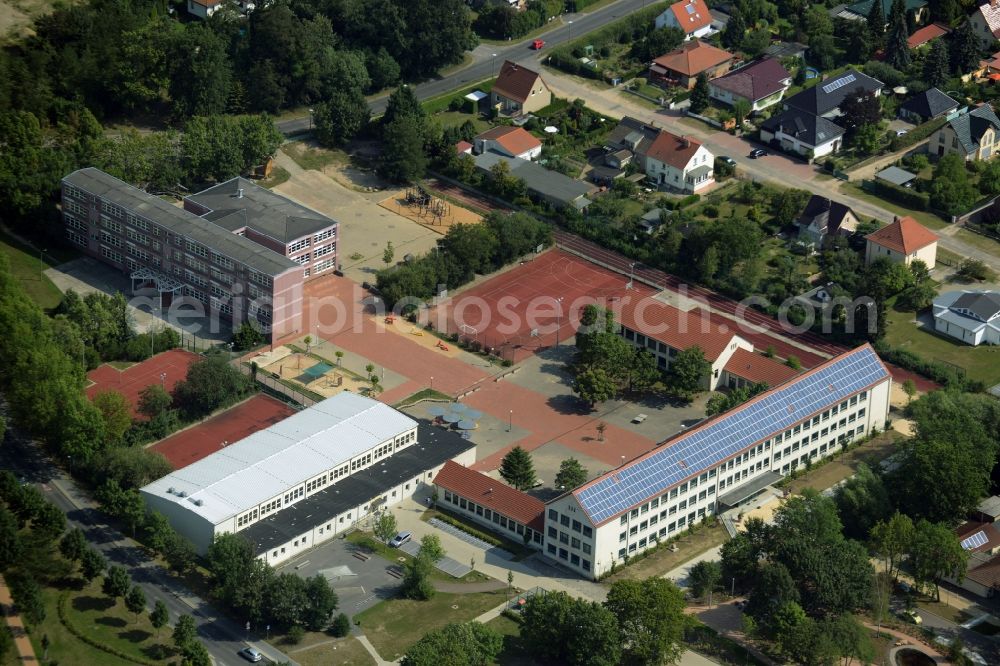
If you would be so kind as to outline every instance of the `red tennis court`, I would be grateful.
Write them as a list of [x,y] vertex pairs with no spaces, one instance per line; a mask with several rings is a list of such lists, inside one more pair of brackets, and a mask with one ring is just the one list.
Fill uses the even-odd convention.
[[234,443],[274,424],[295,413],[294,409],[279,401],[267,396],[257,395],[231,408],[196,425],[174,434],[151,446],[150,450],[160,453],[166,457],[174,469],[181,469],[223,448],[224,443],[229,444]]
[[499,355],[517,361],[540,349],[570,338],[577,329],[582,308],[593,303],[612,308],[616,300],[626,295],[633,297],[651,296],[655,293],[651,288],[636,282],[628,289],[629,278],[560,250],[551,250],[460,294],[446,304],[439,305],[431,312],[431,320],[435,325],[496,350]]
[[178,349],[174,349],[157,354],[151,358],[131,366],[123,370],[119,370],[107,364],[102,365],[88,373],[88,377],[93,383],[85,389],[87,396],[92,399],[97,393],[112,390],[122,393],[132,406],[132,416],[137,418],[136,408],[140,391],[153,384],[160,382],[169,393],[176,383],[185,379],[189,366],[199,359],[200,355]]

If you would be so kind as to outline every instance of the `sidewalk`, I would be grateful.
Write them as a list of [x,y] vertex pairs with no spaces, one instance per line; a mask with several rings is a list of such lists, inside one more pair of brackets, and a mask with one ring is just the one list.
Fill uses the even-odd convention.
[[35,655],[34,650],[19,614],[15,612],[12,596],[4,578],[0,574],[0,605],[7,624],[10,629],[19,658],[21,663],[34,663],[38,661]]

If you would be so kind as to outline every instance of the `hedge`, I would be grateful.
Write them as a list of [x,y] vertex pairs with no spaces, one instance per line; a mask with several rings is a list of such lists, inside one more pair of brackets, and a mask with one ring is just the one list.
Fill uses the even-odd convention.
[[885,340],[880,340],[875,343],[874,347],[879,356],[886,361],[929,378],[948,387],[952,387],[971,392],[978,392],[984,390],[985,386],[980,382],[968,379],[954,368],[938,362],[928,361],[910,351],[891,347]]
[[472,527],[466,523],[450,516],[442,512],[439,507],[439,515],[435,517],[443,522],[464,532],[493,546],[500,547],[504,544],[500,539]]
[[871,181],[873,191],[877,194],[885,198],[896,202],[909,208],[923,211],[928,210],[930,203],[929,198],[929,194],[914,189],[902,187],[876,179]]
[[947,122],[945,117],[933,119],[919,125],[905,134],[893,137],[890,143],[890,150],[894,152],[913,145],[923,140],[942,127]]

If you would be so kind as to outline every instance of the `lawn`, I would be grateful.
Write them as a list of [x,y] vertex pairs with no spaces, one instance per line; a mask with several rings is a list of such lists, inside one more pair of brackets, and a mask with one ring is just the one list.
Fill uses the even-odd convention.
[[285,145],[282,149],[300,168],[308,170],[321,170],[328,166],[335,164],[348,164],[350,160],[349,156],[342,151],[309,146],[300,141]]
[[[399,560],[409,561],[412,557],[400,549],[392,548],[376,539],[372,534],[359,530],[355,530],[348,534],[346,538],[349,542],[354,543],[383,558],[395,565],[405,564]],[[435,568],[430,575],[431,580],[452,583],[479,583],[492,580],[490,576],[478,571],[473,571],[460,579],[454,577]]]
[[271,175],[263,180],[259,181],[259,185],[265,188],[271,189],[288,181],[290,177],[290,173],[285,169],[281,167],[275,166],[272,170]]
[[485,625],[501,634],[504,638],[504,648],[494,663],[504,666],[532,666],[537,663],[531,656],[530,652],[520,641],[520,625],[511,619],[502,615],[489,621]]
[[422,400],[428,399],[452,402],[454,398],[437,390],[427,388],[418,391],[392,406],[398,409],[413,405]]
[[909,312],[899,312],[890,308],[887,313],[889,319],[886,336],[887,342],[893,347],[910,351],[929,361],[937,361],[956,366],[964,370],[969,378],[984,382],[988,387],[1000,383],[1000,348],[983,345],[977,347],[969,346],[917,327],[913,321],[914,315]]
[[471,121],[475,127],[477,135],[491,128],[491,124],[477,115],[466,113],[459,111],[443,111],[431,116],[431,120],[439,123],[442,128],[459,127],[467,121]]
[[860,463],[864,462],[870,466],[886,458],[895,451],[895,444],[902,436],[894,431],[889,431],[869,440],[845,453],[838,454],[823,464],[804,473],[788,483],[787,489],[794,493],[799,493],[806,488],[824,490],[853,475]]
[[[917,598],[916,604],[917,608],[922,609],[956,624],[962,624],[972,619],[974,615],[940,601],[934,601],[932,597],[924,598]],[[942,590],[942,599],[946,599],[947,593]],[[979,614],[978,608],[976,613]]]
[[677,551],[671,551],[669,547],[664,546],[647,556],[631,563],[603,580],[608,584],[624,579],[642,579],[664,575],[700,554],[724,543],[728,538],[725,530],[719,523],[711,523],[697,528],[693,533],[686,532],[672,541],[677,547]]
[[841,183],[840,188],[844,193],[882,208],[898,216],[908,216],[912,217],[929,228],[936,230],[947,228],[950,224],[936,215],[925,211],[914,211],[865,191],[860,186],[853,183]]
[[453,91],[437,97],[421,102],[426,113],[431,116],[443,111],[447,110],[452,100],[457,98],[460,99],[470,93],[478,90],[489,93],[492,88],[493,82],[492,78],[477,82],[457,91]]
[[328,639],[311,646],[289,649],[284,647],[284,652],[302,666],[325,666],[331,664],[337,664],[341,666],[370,666],[376,663],[357,638],[349,637],[342,639]]
[[506,590],[465,594],[436,593],[429,601],[417,601],[405,599],[389,599],[353,617],[360,626],[381,656],[389,661],[397,659],[426,633],[439,629],[451,622],[460,623],[470,621],[487,611],[503,604],[506,600]]
[[990,254],[1000,257],[1000,243],[993,239],[970,231],[960,227],[956,232],[953,237],[958,240]]
[[[52,281],[47,277],[43,275],[38,251],[28,247],[6,234],[0,233],[0,253],[6,256],[9,262],[12,275],[20,281],[29,298],[44,309],[48,310],[57,306],[62,298],[62,294]],[[55,258],[45,254],[44,259],[46,267],[56,265]]]

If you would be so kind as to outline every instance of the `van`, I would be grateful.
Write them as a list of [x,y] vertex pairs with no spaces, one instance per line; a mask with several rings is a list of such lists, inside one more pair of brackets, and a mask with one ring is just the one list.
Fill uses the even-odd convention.
[[392,548],[397,548],[401,546],[411,540],[412,535],[409,531],[397,533],[392,539],[389,544]]

